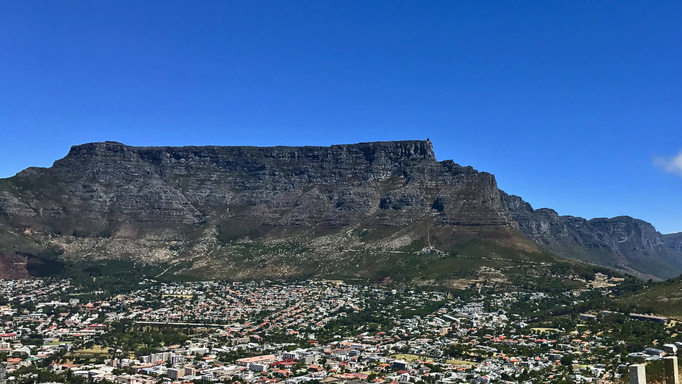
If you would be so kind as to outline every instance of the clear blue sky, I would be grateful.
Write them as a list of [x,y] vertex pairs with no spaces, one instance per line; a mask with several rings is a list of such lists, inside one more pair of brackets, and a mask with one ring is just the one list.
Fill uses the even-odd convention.
[[71,145],[94,141],[114,140],[133,145],[326,145],[367,141],[431,138],[438,157],[494,173],[502,190],[525,197],[534,207],[552,207],[560,213],[592,218],[628,214],[651,222],[662,232],[682,231],[682,157],[672,161],[682,149],[682,1],[446,1],[156,1],[0,1],[0,177],[9,177],[27,166],[48,166],[66,154]]

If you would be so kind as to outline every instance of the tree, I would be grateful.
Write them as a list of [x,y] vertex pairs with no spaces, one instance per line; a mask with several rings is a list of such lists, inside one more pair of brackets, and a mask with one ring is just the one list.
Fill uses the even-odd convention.
[[560,362],[561,364],[566,366],[574,364],[573,363],[573,359],[571,355],[564,355],[560,360]]

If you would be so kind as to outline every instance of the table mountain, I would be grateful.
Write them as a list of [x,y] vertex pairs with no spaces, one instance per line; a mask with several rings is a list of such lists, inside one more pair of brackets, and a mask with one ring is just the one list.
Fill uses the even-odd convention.
[[542,262],[554,260],[544,249],[568,258],[616,268],[643,276],[667,277],[681,271],[679,239],[660,235],[649,224],[629,218],[585,220],[552,215],[550,210],[534,210],[520,199],[498,190],[494,176],[450,161],[437,161],[429,140],[367,143],[322,147],[133,147],[114,142],[92,143],[72,147],[68,155],[49,168],[29,168],[8,179],[0,179],[0,252],[3,262],[16,266],[14,275],[34,271],[33,265],[49,260],[85,261],[123,258],[138,263],[168,265],[168,273],[186,273],[213,278],[297,277],[315,275],[387,276],[409,272],[413,278],[448,278],[462,261],[447,260],[445,255],[484,254],[491,259]]

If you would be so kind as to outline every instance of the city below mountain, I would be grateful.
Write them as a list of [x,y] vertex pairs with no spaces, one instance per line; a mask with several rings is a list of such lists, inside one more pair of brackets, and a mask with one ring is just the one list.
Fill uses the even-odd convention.
[[139,266],[158,266],[161,274],[231,280],[333,276],[391,281],[405,279],[426,284],[434,282],[455,287],[482,279],[503,281],[522,271],[526,275],[547,266],[599,266],[647,279],[667,279],[682,274],[682,233],[662,235],[651,224],[627,216],[589,220],[561,215],[550,209],[533,209],[526,201],[498,189],[494,175],[458,165],[451,160],[437,161],[430,140],[364,143],[324,147],[131,147],[115,142],[91,143],[72,147],[68,155],[49,168],[29,168],[8,179],[0,179],[0,278],[48,276],[74,265],[92,265],[118,259]]

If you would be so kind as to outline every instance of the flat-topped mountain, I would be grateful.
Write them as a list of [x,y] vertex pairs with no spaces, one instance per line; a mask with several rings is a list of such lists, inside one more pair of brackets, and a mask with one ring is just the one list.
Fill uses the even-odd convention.
[[[431,278],[445,254],[472,253],[472,244],[491,256],[522,260],[550,260],[547,250],[566,258],[602,265],[647,277],[667,278],[682,273],[682,252],[679,237],[659,235],[650,224],[629,218],[587,220],[559,216],[549,210],[534,210],[519,198],[500,192],[493,175],[448,161],[437,161],[430,140],[364,143],[326,147],[133,147],[114,142],[92,143],[72,147],[68,155],[49,168],[29,168],[8,179],[0,179],[0,251],[4,263],[21,266],[21,260],[30,260],[50,258],[73,260],[125,259],[144,263],[169,265],[171,273],[190,273],[202,277],[234,279],[320,275],[391,276],[402,268],[422,267],[424,277],[416,269],[414,277]],[[449,278],[447,268],[436,273],[438,278]],[[12,276],[22,275],[21,268],[13,267]]]

